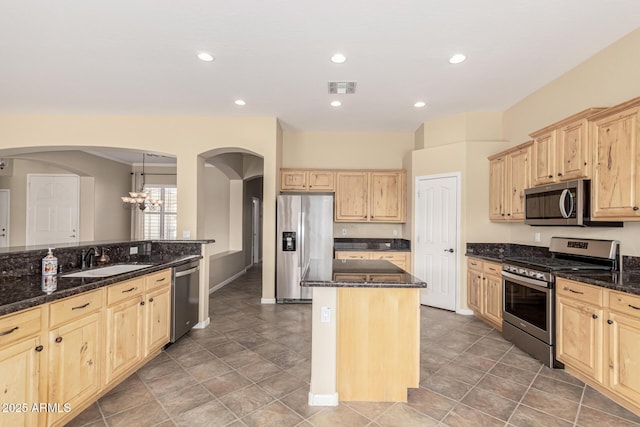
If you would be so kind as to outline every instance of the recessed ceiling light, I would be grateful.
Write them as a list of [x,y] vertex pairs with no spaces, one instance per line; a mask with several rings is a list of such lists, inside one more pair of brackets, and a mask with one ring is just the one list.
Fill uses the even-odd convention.
[[454,54],[449,60],[449,62],[452,64],[458,64],[466,60],[466,56],[462,54]]
[[235,99],[234,103],[239,106],[243,106],[247,104],[246,103],[244,100],[240,99],[236,100]]
[[331,56],[331,60],[333,63],[340,64],[345,62],[347,58],[346,57],[345,55],[340,53],[337,53]]
[[419,101],[415,103],[414,106],[415,107],[419,108],[424,107],[426,106],[426,102],[422,101]]
[[340,101],[336,100],[330,103],[331,106],[335,107],[339,107],[343,104]]
[[201,52],[197,54],[197,57],[201,60],[206,62],[210,62],[214,60],[216,58],[210,54],[206,52]]

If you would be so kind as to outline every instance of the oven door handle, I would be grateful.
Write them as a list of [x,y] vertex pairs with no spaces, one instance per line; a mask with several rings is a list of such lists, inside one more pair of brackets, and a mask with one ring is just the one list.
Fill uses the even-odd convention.
[[517,283],[527,284],[538,287],[548,288],[549,284],[545,281],[530,278],[513,274],[505,271],[503,271],[502,274],[503,278],[507,278],[512,280]]

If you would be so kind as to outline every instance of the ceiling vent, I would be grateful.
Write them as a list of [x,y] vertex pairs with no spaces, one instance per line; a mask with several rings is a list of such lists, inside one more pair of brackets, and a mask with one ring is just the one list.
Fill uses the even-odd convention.
[[356,87],[356,82],[328,82],[328,90],[329,94],[354,94]]

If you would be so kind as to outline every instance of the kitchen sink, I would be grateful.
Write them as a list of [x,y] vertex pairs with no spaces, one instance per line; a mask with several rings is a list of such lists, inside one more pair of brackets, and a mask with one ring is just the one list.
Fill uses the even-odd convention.
[[118,264],[120,265],[115,265],[98,268],[95,269],[85,270],[73,273],[67,274],[62,275],[61,277],[107,277],[115,275],[121,274],[146,268],[150,267],[154,264]]

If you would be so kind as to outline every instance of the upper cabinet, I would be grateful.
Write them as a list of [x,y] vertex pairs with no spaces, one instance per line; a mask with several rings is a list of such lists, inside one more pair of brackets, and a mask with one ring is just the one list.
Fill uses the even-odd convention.
[[590,125],[589,118],[604,110],[603,108],[591,108],[578,113],[535,132],[530,135],[534,140],[532,151],[532,166],[531,177],[533,186],[543,185],[557,182],[591,177],[592,165],[589,134],[590,134]]
[[405,222],[406,212],[406,171],[336,171],[335,222],[383,222],[400,223]]
[[281,191],[307,191],[330,192],[335,192],[334,179],[334,171],[326,170],[311,170],[289,169],[281,169]]
[[592,134],[595,166],[592,188],[592,217],[622,220],[640,220],[640,177],[639,173],[640,151],[638,134],[640,130],[640,97],[601,112],[592,118],[594,129]]
[[530,186],[532,141],[531,141],[490,157],[490,191],[490,209],[489,216],[491,221],[524,221],[524,190]]

